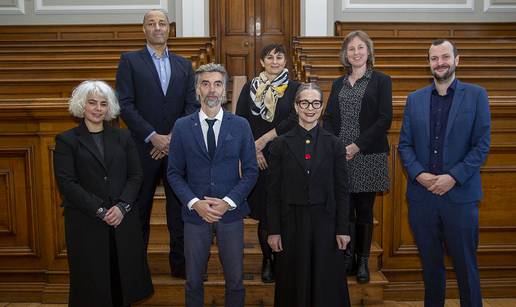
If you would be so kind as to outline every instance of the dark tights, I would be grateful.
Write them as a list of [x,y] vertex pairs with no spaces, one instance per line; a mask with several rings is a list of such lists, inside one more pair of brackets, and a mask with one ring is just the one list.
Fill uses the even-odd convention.
[[272,256],[272,250],[268,244],[267,242],[268,232],[265,228],[264,222],[260,221],[259,220],[258,227],[258,236],[259,242],[264,259],[265,258],[271,258]]
[[373,209],[376,192],[362,192],[358,193],[350,193],[350,221],[359,224],[373,224]]

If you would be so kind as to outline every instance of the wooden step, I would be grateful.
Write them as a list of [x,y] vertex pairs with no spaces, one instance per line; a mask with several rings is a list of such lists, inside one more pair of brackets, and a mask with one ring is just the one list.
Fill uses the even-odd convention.
[[[153,275],[153,280],[155,291],[154,295],[150,298],[140,303],[144,306],[184,306],[184,280],[176,279],[166,275]],[[371,276],[371,282],[364,285],[358,285],[353,277],[348,278],[348,287],[352,304],[374,304],[383,302],[383,287],[388,283],[384,275],[380,272],[373,272]],[[260,281],[259,275],[246,275],[244,282],[246,293],[246,306],[273,306],[274,294],[274,284],[265,284]],[[204,283],[205,287],[205,306],[224,306],[224,281],[221,275],[216,274],[214,275],[209,275],[208,280]]]

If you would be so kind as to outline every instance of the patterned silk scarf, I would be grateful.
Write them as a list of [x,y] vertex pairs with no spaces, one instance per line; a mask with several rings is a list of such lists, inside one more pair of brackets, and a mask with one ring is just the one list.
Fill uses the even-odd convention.
[[254,116],[260,116],[265,120],[269,122],[273,122],[277,102],[279,98],[283,97],[285,90],[287,89],[289,80],[288,75],[288,69],[285,68],[274,80],[270,81],[267,78],[265,72],[261,72],[259,76],[254,78],[251,83],[250,96],[252,100],[251,106],[251,111]]

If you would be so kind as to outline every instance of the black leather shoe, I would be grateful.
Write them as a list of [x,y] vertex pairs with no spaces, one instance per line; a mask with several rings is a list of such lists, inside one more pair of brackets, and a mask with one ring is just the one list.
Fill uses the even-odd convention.
[[172,268],[171,271],[171,276],[177,278],[182,279],[186,279],[185,267],[183,266],[178,266],[180,267]]
[[262,265],[261,276],[262,282],[266,283],[270,283],[274,282],[274,278],[273,261],[271,258],[263,258]]
[[370,280],[370,274],[368,266],[368,257],[360,256],[358,256],[357,267],[356,279],[359,284],[364,284],[369,282]]

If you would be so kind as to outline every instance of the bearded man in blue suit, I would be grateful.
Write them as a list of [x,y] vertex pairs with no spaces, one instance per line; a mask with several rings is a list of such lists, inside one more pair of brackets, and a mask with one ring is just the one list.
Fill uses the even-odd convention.
[[409,220],[421,258],[425,288],[425,307],[445,306],[446,272],[444,261],[445,247],[452,260],[458,283],[461,306],[482,306],[482,299],[476,255],[478,243],[478,205],[482,196],[480,168],[486,159],[490,144],[490,117],[488,97],[485,89],[475,85],[461,82],[455,78],[455,69],[459,62],[456,46],[448,40],[435,40],[429,50],[429,63],[434,79],[433,84],[410,94],[406,102],[398,149],[408,176],[407,195],[409,206]]
[[195,73],[197,94],[201,103],[201,110],[176,121],[173,131],[169,152],[168,177],[172,187],[183,205],[182,210],[184,225],[186,269],[185,302],[186,307],[204,307],[204,296],[203,281],[210,248],[212,231],[216,232],[220,258],[223,268],[225,280],[225,307],[244,307],[245,293],[243,282],[243,219],[250,211],[246,199],[257,179],[258,170],[253,136],[248,122],[243,118],[224,111],[220,106],[225,98],[225,89],[228,76],[223,66],[211,63],[199,67]]

